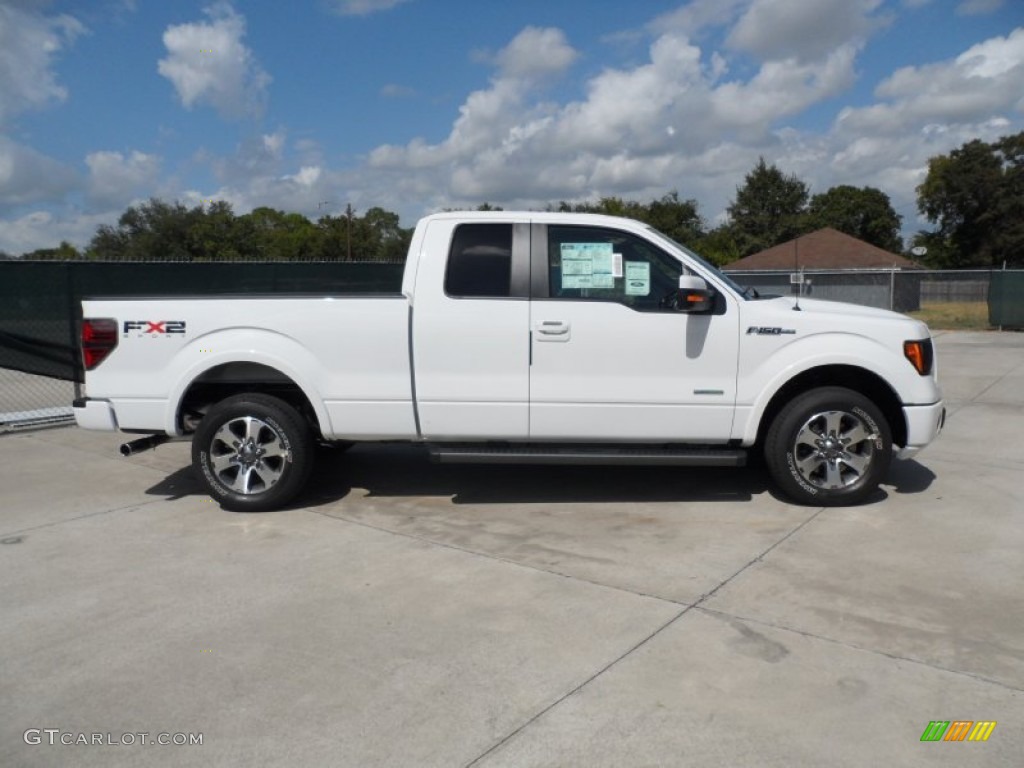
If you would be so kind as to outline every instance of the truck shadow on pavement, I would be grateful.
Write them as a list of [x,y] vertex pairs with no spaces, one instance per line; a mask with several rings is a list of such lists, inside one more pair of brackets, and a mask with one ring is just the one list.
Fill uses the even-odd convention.
[[[779,501],[789,502],[775,491],[761,461],[753,460],[748,468],[728,468],[513,465],[457,465],[432,463],[423,447],[406,445],[363,444],[346,451],[327,448],[319,450],[316,465],[304,491],[287,509],[321,506],[337,502],[355,493],[364,498],[448,497],[455,504],[704,502],[709,501],[731,502],[748,501],[763,493]],[[884,486],[901,495],[923,492],[930,486],[936,475],[915,461],[894,461]],[[173,499],[207,494],[190,467],[184,467],[147,490],[147,494]],[[880,488],[867,503],[885,500],[890,492]]]

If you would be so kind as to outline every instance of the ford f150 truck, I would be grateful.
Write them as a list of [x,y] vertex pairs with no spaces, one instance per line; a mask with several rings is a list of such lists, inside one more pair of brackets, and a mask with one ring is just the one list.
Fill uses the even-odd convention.
[[230,510],[265,510],[287,504],[307,481],[318,441],[409,441],[426,444],[437,461],[742,466],[750,450],[762,450],[773,481],[794,502],[839,506],[864,501],[885,477],[892,454],[909,458],[938,435],[945,417],[928,326],[901,314],[834,302],[763,296],[742,288],[691,251],[641,222],[597,215],[522,212],[458,213],[427,216],[415,228],[400,290],[386,295],[247,296],[83,301],[82,343],[87,395],[73,403],[79,427],[147,434],[122,447],[124,454],[170,439],[191,439],[194,467],[213,498]]

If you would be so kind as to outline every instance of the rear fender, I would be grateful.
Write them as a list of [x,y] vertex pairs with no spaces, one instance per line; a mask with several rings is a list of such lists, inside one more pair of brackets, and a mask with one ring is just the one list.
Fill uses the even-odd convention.
[[[331,428],[330,420],[316,382],[324,380],[323,366],[310,351],[290,337],[270,330],[257,328],[233,328],[214,332],[191,339],[176,355],[170,367],[181,372],[169,394],[165,428],[169,435],[180,435],[182,431],[178,421],[178,412],[184,397],[193,383],[205,373],[217,367],[233,363],[254,363],[274,369],[292,381],[303,393],[313,409],[321,434],[330,434]],[[239,388],[244,391],[244,382]]]

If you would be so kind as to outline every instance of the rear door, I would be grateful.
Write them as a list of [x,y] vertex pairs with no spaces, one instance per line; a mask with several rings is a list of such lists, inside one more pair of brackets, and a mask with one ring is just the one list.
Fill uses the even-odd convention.
[[414,386],[422,435],[428,439],[456,440],[460,439],[523,440],[529,435],[529,272],[530,228],[528,223],[463,221],[443,218],[429,223],[419,264],[412,314]]
[[540,440],[725,442],[730,434],[735,402],[739,312],[731,296],[720,295],[714,315],[683,314],[672,307],[683,265],[679,259],[644,238],[628,232],[604,227],[539,225],[534,227],[533,285],[535,300],[531,302],[532,360],[530,371],[530,438]]

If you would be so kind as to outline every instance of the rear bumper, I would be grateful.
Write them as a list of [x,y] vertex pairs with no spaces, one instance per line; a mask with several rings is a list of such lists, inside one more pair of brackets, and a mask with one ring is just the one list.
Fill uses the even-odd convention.
[[941,432],[944,426],[946,415],[946,411],[943,401],[931,405],[917,406],[904,406],[903,410],[907,426],[907,437],[906,444],[897,454],[898,458],[905,459],[913,457],[935,439]]
[[118,431],[118,425],[112,405],[109,401],[85,398],[73,401],[73,412],[75,420],[78,426],[85,429],[108,431]]

